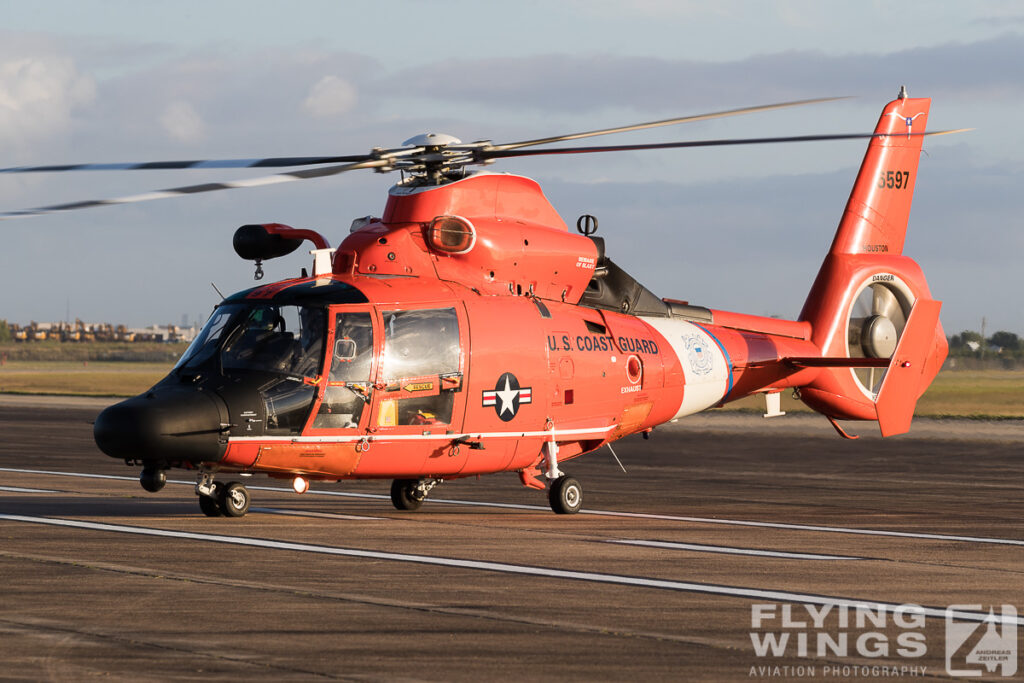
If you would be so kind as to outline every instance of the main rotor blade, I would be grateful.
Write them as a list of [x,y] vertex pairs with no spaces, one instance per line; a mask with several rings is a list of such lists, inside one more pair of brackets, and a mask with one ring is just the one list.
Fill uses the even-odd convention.
[[518,142],[494,145],[490,149],[501,151],[525,147],[566,141],[611,134],[700,121],[806,105],[846,99],[848,97],[829,97],[802,100],[742,108],[682,117],[618,127]]
[[287,173],[225,182],[199,184],[166,189],[142,194],[102,200],[89,200],[0,213],[0,220],[5,220],[51,213],[120,204],[132,203],[221,190],[262,186],[307,179],[331,176],[353,170],[386,167],[394,163],[394,159],[373,159],[356,163],[301,170]]
[[108,163],[94,163],[11,167],[0,169],[0,173],[26,173],[80,171],[143,170],[212,169],[241,168],[271,168],[323,164],[355,163],[372,159],[371,155],[331,156],[282,157],[255,159],[230,159]]
[[[864,133],[860,134],[831,134],[776,137],[722,139],[610,146],[571,147],[537,150],[481,150],[475,153],[478,160],[530,156],[647,150],[761,144],[858,139],[865,139],[879,137],[904,137],[907,133]],[[971,129],[951,130],[908,134],[914,136],[933,136],[964,132]]]

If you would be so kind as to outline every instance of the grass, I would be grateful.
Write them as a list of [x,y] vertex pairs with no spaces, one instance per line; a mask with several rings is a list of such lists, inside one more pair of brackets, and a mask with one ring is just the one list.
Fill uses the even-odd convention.
[[112,361],[154,363],[174,363],[182,354],[187,347],[187,343],[131,342],[99,342],[59,343],[55,339],[40,342],[22,343],[12,342],[0,344],[0,357],[8,362],[21,361],[85,362]]
[[0,368],[0,393],[79,395],[84,396],[133,396],[149,388],[169,372],[174,363],[115,362],[105,361],[7,361]]
[[[915,412],[916,416],[949,417],[1024,418],[1024,372],[1008,370],[947,371],[940,373],[918,403]],[[764,400],[760,397],[749,397],[726,405],[726,409],[764,412]],[[792,399],[790,391],[782,393],[782,410],[789,412],[812,412],[805,405]]]
[[[174,362],[75,361],[38,360],[34,361],[8,360],[0,368],[0,393],[47,394],[95,396],[133,396],[146,390],[168,373]],[[916,414],[921,416],[946,417],[1024,418],[1024,371],[982,370],[978,371],[942,371],[917,405]],[[728,404],[725,409],[764,412],[764,399],[754,396]],[[809,408],[791,398],[791,391],[782,394],[782,409],[787,412],[809,412]]]

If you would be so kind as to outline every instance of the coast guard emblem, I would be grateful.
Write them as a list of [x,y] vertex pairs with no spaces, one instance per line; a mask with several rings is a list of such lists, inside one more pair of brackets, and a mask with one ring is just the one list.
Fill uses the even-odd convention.
[[702,335],[694,334],[684,336],[683,340],[687,353],[687,357],[692,370],[696,375],[705,375],[710,373],[713,369],[714,360],[710,348],[711,341]]

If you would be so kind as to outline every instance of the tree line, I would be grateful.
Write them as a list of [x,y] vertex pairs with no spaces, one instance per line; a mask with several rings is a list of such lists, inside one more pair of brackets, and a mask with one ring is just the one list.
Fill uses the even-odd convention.
[[998,331],[987,338],[975,331],[965,330],[948,338],[950,357],[969,357],[978,358],[995,357],[1024,359],[1024,341],[1015,333],[1004,331]]

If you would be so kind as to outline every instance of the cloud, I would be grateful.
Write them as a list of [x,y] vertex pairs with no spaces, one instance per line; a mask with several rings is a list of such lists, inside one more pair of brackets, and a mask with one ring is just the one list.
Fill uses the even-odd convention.
[[554,54],[470,60],[447,60],[402,70],[376,83],[377,95],[394,92],[446,102],[483,103],[519,110],[576,112],[608,107],[679,111],[683,107],[724,105],[834,94],[874,94],[882,83],[891,91],[904,82],[917,91],[961,100],[982,96],[1019,98],[1024,92],[1024,36],[1009,34],[987,40],[899,50],[883,54],[830,55],[819,51],[794,50],[728,62],[714,62],[600,54],[582,55]]
[[315,117],[321,118],[337,116],[349,112],[355,107],[357,100],[357,91],[350,83],[335,76],[330,75],[322,78],[313,85],[302,105],[304,110]]
[[698,0],[632,0],[628,5],[628,9],[618,0],[570,0],[569,4],[577,15],[581,14],[613,19],[620,18],[625,10],[632,16],[666,20],[677,20],[683,18],[693,21],[708,16],[730,16],[740,13],[744,8],[742,4],[729,0],[720,0],[714,3],[709,3]]
[[172,138],[185,143],[194,143],[203,139],[206,127],[204,121],[192,105],[183,101],[176,101],[169,104],[160,117],[159,121],[162,127]]
[[51,55],[0,57],[0,145],[7,151],[23,149],[35,141],[68,133],[75,113],[92,102],[96,93],[95,82],[89,77],[79,73],[72,59]]

